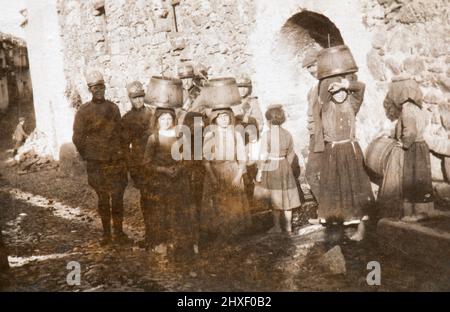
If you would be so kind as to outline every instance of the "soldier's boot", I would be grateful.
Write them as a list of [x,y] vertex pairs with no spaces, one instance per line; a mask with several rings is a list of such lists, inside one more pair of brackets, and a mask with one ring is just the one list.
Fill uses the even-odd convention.
[[112,198],[112,209],[113,231],[113,240],[120,244],[130,244],[134,242],[123,232],[123,193],[118,194],[114,194]]
[[100,242],[101,245],[105,245],[110,243],[112,239],[111,232],[111,213],[109,200],[109,196],[101,193],[97,195],[99,195],[98,207],[99,215],[100,215],[103,229],[103,234],[101,239]]

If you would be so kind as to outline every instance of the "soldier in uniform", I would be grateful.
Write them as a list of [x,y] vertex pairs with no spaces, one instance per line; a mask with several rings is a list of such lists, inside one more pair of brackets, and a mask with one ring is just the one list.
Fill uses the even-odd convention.
[[[86,162],[89,186],[93,187],[98,197],[98,208],[103,228],[103,237],[100,244],[108,244],[112,238],[118,243],[128,243],[129,239],[123,231],[122,225],[123,221],[123,196],[127,184],[126,155],[120,135],[122,131],[120,111],[117,105],[105,99],[105,87],[103,76],[97,71],[87,74],[87,83],[92,96],[92,100],[82,105],[76,114],[73,129],[73,142],[81,156]],[[111,233],[111,216],[113,225],[113,233]]]
[[183,86],[183,99],[184,101],[183,106],[183,110],[188,111],[192,108],[193,103],[200,93],[201,89],[195,82],[195,77],[193,65],[187,64],[179,67],[178,70],[178,75],[182,82]]
[[[139,189],[141,194],[140,203],[144,219],[146,238],[149,236],[149,217],[144,204],[148,181],[150,177],[143,164],[145,148],[148,139],[152,131],[152,127],[151,123],[153,115],[153,110],[144,104],[144,98],[145,94],[143,86],[140,82],[135,81],[127,85],[127,92],[133,108],[122,117],[122,130],[124,148],[127,150],[127,163],[129,171],[135,187]],[[147,238],[141,245],[146,248],[145,242],[149,240]]]
[[240,105],[234,106],[233,107],[234,112],[238,117],[239,115],[246,116],[256,121],[258,130],[262,132],[264,124],[264,118],[259,105],[257,96],[252,96],[252,90],[253,88],[251,79],[247,75],[243,75],[238,83],[239,91],[240,92],[242,101]]
[[[314,196],[317,201],[319,200],[320,180],[320,172],[322,159],[324,148],[323,140],[318,140],[323,136],[322,131],[323,133],[320,117],[320,105],[318,99],[318,81],[309,91],[307,96],[308,104],[307,117],[308,115],[308,128],[310,135],[309,150],[308,161],[306,165],[306,170],[305,175],[313,196]],[[311,75],[317,80],[317,63],[318,49],[312,48],[307,51],[302,64],[303,68],[306,68]],[[309,220],[314,223],[319,220]]]

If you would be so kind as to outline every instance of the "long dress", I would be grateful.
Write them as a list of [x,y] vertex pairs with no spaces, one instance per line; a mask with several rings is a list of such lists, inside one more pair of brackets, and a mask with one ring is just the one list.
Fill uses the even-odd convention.
[[261,144],[261,154],[263,158],[267,158],[268,162],[261,165],[262,173],[262,177],[261,186],[269,191],[271,200],[272,208],[276,210],[290,210],[301,206],[299,193],[291,165],[295,156],[293,148],[293,140],[291,134],[286,130],[281,127],[272,126],[269,131],[265,132],[262,137]]
[[395,146],[392,150],[387,161],[387,163],[383,173],[383,180],[378,193],[377,200],[378,211],[377,216],[379,218],[398,218],[402,217],[403,198],[402,191],[403,172],[404,162],[404,151],[400,146]]
[[[151,171],[151,177],[145,198],[145,206],[148,211],[147,215],[149,226],[149,242],[153,247],[163,243],[169,244],[173,243],[179,246],[184,246],[196,243],[198,226],[195,208],[191,205],[189,186],[184,166],[182,161],[173,159],[171,151],[173,144],[180,139],[175,136],[164,136],[158,133],[149,136],[145,152],[144,161]],[[178,174],[175,178],[167,175],[156,171],[156,167],[163,167],[178,170]]]
[[405,203],[413,204],[414,213],[429,212],[429,209],[433,209],[433,191],[429,148],[424,139],[424,134],[428,121],[425,112],[417,105],[411,102],[406,102],[402,107],[402,111],[396,129],[396,136],[403,144],[405,150],[404,157],[403,176],[402,180],[403,198]]
[[318,212],[318,216],[321,222],[335,221],[344,223],[344,225],[356,223],[368,218],[369,210],[374,203],[374,199],[369,178],[364,168],[364,160],[362,151],[356,139],[355,132],[355,119],[363,100],[365,84],[355,81],[350,82],[348,98],[342,103],[338,104],[331,100],[331,95],[328,91],[328,86],[333,82],[339,81],[340,77],[333,77],[322,80],[319,89],[319,99],[322,103],[322,117],[325,145],[325,150],[323,155],[320,182],[320,198]]
[[205,161],[209,163],[210,167],[218,181],[217,189],[211,182],[208,174],[205,175],[202,204],[200,215],[201,230],[205,233],[218,235],[224,239],[231,238],[245,231],[251,225],[251,221],[248,203],[244,187],[244,182],[242,178],[239,187],[233,188],[232,183],[239,169],[244,170],[246,166],[245,147],[241,134],[235,132],[233,127],[228,127],[225,131],[219,128],[215,131],[209,132],[205,135],[204,146],[204,153]]

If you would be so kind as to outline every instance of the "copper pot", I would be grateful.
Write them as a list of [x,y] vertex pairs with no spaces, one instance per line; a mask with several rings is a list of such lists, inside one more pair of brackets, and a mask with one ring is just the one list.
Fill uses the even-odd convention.
[[344,74],[354,73],[358,71],[358,68],[351,52],[349,48],[345,44],[321,50],[318,55],[318,67],[317,71],[318,79],[322,79],[333,76]]
[[180,79],[168,77],[154,76],[150,79],[145,98],[145,103],[153,105],[158,107],[175,108],[181,108],[183,104],[183,94],[182,83]]
[[202,90],[202,96],[204,100],[208,105],[211,109],[226,108],[235,105],[241,104],[241,98],[237,84],[234,78],[225,77],[223,78],[219,78],[211,79],[207,82]]

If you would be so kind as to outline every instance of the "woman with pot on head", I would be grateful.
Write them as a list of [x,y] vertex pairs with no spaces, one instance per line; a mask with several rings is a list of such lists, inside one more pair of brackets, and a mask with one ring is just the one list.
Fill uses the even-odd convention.
[[401,214],[404,221],[416,221],[427,217],[433,213],[434,209],[432,180],[429,148],[424,138],[425,132],[429,122],[429,117],[426,111],[422,106],[422,93],[418,84],[413,79],[405,79],[392,82],[385,100],[385,105],[393,104],[399,109],[400,113],[395,131],[395,137],[400,147],[404,150],[402,174],[400,184],[398,187],[403,200],[403,208]]
[[224,78],[209,81],[206,91],[211,109],[209,131],[205,135],[203,150],[203,155],[206,172],[204,187],[202,208],[200,214],[202,231],[208,235],[218,235],[223,239],[229,239],[241,233],[249,227],[251,223],[247,198],[244,188],[243,176],[246,168],[246,152],[242,134],[235,130],[234,114],[231,108],[231,104],[239,103],[240,99],[235,80],[231,78]]
[[318,217],[322,223],[341,222],[345,225],[358,224],[358,231],[350,238],[358,241],[363,239],[365,230],[364,221],[368,219],[369,209],[373,205],[374,199],[369,178],[364,168],[364,160],[362,151],[356,139],[355,127],[356,117],[364,98],[365,85],[357,80],[355,73],[358,70],[350,52],[346,46],[338,46],[322,50],[319,54],[318,59],[319,97],[323,129],[323,138],[325,146],[321,169],[320,190],[321,197],[319,202]]
[[177,133],[175,107],[181,106],[181,101],[171,98],[163,102],[158,102],[165,96],[157,95],[157,101],[151,101],[156,107],[152,124],[156,127],[148,139],[144,156],[144,163],[150,172],[151,177],[146,194],[145,203],[149,218],[149,234],[147,238],[149,247],[154,248],[160,246],[168,247],[174,251],[198,252],[197,241],[197,225],[195,212],[189,204],[190,191],[183,161],[183,148],[189,145],[185,137]]

